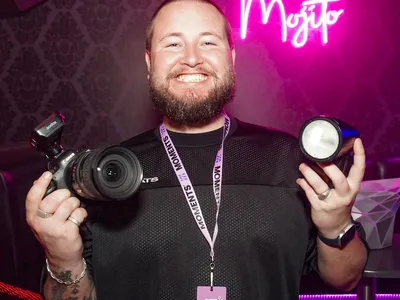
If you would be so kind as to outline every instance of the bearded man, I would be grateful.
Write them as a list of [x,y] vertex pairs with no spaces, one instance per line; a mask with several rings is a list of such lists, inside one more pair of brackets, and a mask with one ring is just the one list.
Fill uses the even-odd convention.
[[46,299],[181,300],[193,299],[266,300],[298,300],[301,275],[313,271],[318,272],[325,282],[339,289],[349,291],[357,285],[366,262],[367,250],[361,238],[360,226],[351,220],[351,207],[358,192],[365,168],[365,155],[361,140],[356,140],[354,147],[354,163],[347,178],[333,163],[321,166],[334,185],[332,189],[307,164],[299,148],[298,140],[289,134],[245,123],[225,113],[223,108],[235,95],[235,50],[228,21],[215,4],[206,0],[170,0],[164,2],[152,18],[146,33],[146,59],[151,98],[163,118],[161,126],[121,143],[136,154],[143,167],[144,177],[158,179],[143,182],[134,196],[126,201],[98,203],[81,207],[80,201],[67,190],[58,190],[42,199],[52,176],[49,172],[43,174],[28,193],[26,202],[28,223],[46,250],[47,270],[43,277],[43,294]]

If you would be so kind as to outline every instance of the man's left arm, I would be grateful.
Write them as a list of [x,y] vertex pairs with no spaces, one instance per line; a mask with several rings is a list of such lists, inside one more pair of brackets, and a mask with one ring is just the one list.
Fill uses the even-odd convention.
[[340,237],[343,236],[352,223],[351,210],[359,190],[365,171],[365,152],[360,138],[354,142],[354,163],[350,170],[347,178],[334,163],[318,164],[329,178],[333,184],[334,188],[330,189],[328,185],[314,170],[304,163],[299,166],[299,170],[303,174],[304,178],[300,178],[296,181],[304,191],[311,205],[311,217],[318,231],[317,251],[318,255],[318,267],[321,278],[330,285],[338,289],[346,291],[352,290],[356,286],[360,279],[366,263],[367,257],[367,249],[364,243],[359,236],[357,230],[355,234],[349,231],[347,235],[351,237],[347,244],[340,245],[330,244],[330,241],[341,241]]
[[[348,291],[354,289],[361,278],[367,259],[367,248],[356,231],[354,238],[343,248],[332,247],[325,244],[318,238],[317,244],[318,262],[318,267],[320,276],[325,282],[339,290]],[[337,237],[337,236],[332,235],[332,238]]]

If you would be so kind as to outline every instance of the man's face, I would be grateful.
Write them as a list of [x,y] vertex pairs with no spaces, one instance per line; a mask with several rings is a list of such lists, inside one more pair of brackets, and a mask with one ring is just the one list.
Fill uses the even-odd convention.
[[175,122],[182,125],[205,124],[220,113],[224,105],[230,101],[234,95],[235,79],[233,68],[235,56],[235,51],[230,48],[225,32],[223,16],[210,4],[188,1],[170,3],[161,10],[155,21],[152,42],[151,53],[146,52],[146,61],[148,66],[150,90],[153,102],[160,113]]

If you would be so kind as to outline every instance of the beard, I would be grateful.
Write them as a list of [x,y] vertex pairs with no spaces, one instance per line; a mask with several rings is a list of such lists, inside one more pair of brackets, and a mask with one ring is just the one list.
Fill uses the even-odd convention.
[[[235,75],[232,68],[225,73],[222,79],[218,79],[215,73],[206,72],[210,78],[207,80],[214,80],[214,87],[204,96],[198,96],[194,89],[188,89],[184,96],[178,96],[169,91],[169,84],[158,84],[155,79],[151,71],[149,81],[150,94],[153,104],[158,112],[178,125],[205,125],[213,119],[221,114],[224,106],[233,100],[235,93]],[[167,82],[175,77],[180,73],[176,72],[167,76]]]

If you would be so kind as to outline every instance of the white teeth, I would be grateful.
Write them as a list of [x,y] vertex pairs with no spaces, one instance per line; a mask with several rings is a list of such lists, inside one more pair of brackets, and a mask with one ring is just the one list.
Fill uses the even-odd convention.
[[207,78],[207,76],[200,74],[190,74],[186,75],[181,75],[177,77],[177,80],[181,82],[188,82],[190,83],[195,82],[193,83],[205,81]]

